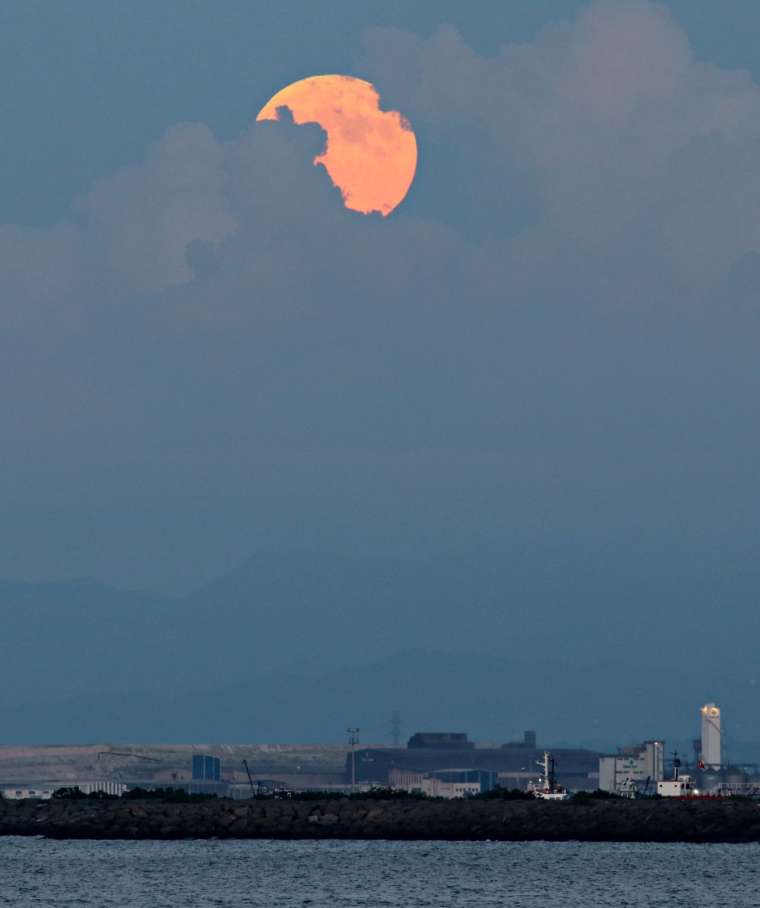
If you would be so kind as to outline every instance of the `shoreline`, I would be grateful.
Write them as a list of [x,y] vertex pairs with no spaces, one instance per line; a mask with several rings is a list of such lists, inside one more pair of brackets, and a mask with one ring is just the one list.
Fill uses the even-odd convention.
[[548,841],[741,843],[760,842],[760,802],[737,799],[716,801],[602,800],[583,804],[492,800],[445,801],[402,799],[386,800],[343,799],[313,800],[220,800],[175,804],[153,800],[0,801],[0,836],[40,836],[57,839],[264,839],[327,839],[453,841]]

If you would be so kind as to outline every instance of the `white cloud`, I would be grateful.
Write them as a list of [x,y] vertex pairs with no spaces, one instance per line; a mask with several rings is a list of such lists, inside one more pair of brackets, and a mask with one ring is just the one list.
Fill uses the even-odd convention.
[[[760,133],[760,89],[744,73],[723,71],[695,60],[685,34],[663,8],[648,3],[603,1],[589,5],[573,23],[546,28],[531,45],[509,46],[495,57],[478,58],[452,29],[443,29],[425,41],[390,30],[371,30],[367,35],[366,67],[378,84],[389,86],[391,99],[405,98],[411,119],[436,132],[444,123],[459,124],[492,134],[503,149],[537,177],[542,203],[541,223],[548,249],[555,245],[551,232],[590,249],[617,245],[613,255],[631,242],[630,231],[649,234],[665,260],[687,278],[706,278],[704,263],[711,258],[715,240],[721,248],[715,264],[723,268],[748,249],[758,249],[756,230],[745,210],[757,207],[756,177],[735,161],[754,157],[754,143]],[[695,143],[704,149],[707,138],[711,144],[686,186],[679,165]],[[717,192],[722,197],[716,208],[711,204],[712,228],[701,222],[709,214],[694,201]],[[663,219],[662,198],[668,198],[668,215]],[[760,161],[750,170],[760,174]]]

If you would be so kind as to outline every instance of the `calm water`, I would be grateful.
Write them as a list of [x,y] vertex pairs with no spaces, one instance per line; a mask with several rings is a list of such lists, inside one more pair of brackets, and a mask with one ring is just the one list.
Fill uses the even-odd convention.
[[513,906],[529,908],[620,906],[728,906],[760,906],[760,846],[629,845],[585,844],[286,842],[56,842],[39,839],[0,838],[0,905],[28,906],[139,906],[145,908],[204,906],[253,906],[328,908],[358,906],[415,908],[419,906]]

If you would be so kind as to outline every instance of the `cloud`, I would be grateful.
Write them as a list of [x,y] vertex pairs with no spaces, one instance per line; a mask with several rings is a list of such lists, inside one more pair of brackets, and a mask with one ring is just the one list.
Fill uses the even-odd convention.
[[184,124],[171,128],[151,151],[143,164],[128,169],[96,186],[82,206],[87,218],[86,232],[92,246],[93,260],[113,280],[125,280],[130,289],[151,292],[186,282],[192,278],[192,271],[186,259],[186,248],[195,240],[218,243],[235,230],[236,224],[224,196],[224,172],[225,150],[206,127],[199,124]]
[[[421,141],[418,180],[405,204],[388,219],[347,211],[324,170],[311,164],[325,143],[321,129],[284,122],[252,124],[243,135],[222,141],[201,123],[175,125],[133,165],[96,184],[54,230],[0,227],[1,393],[7,467],[0,490],[15,495],[22,520],[28,499],[72,515],[66,540],[71,562],[87,573],[94,530],[117,512],[131,528],[101,557],[118,574],[120,545],[158,570],[186,570],[189,550],[213,572],[218,561],[247,555],[251,542],[296,524],[353,540],[356,526],[387,539],[438,532],[448,540],[480,533],[540,534],[547,525],[603,536],[627,521],[669,532],[688,511],[697,527],[723,526],[742,489],[700,512],[699,484],[731,474],[731,446],[749,451],[756,442],[749,419],[757,331],[753,299],[760,248],[760,89],[747,76],[696,61],[683,30],[660,7],[637,1],[588,5],[574,21],[549,26],[531,43],[480,56],[449,26],[424,39],[388,29],[370,30],[355,71],[378,85],[384,106],[407,114]],[[707,383],[703,363],[716,334],[742,354],[717,353]],[[175,529],[173,569],[151,557]],[[77,553],[71,548],[84,501],[89,508]],[[748,470],[741,471],[747,501],[757,491]],[[721,450],[702,445],[705,436],[723,438]]]
[[[547,27],[531,45],[506,47],[495,57],[479,58],[451,28],[444,28],[425,41],[387,29],[371,29],[366,35],[366,67],[378,84],[387,85],[391,103],[403,97],[412,120],[439,133],[442,124],[460,124],[473,130],[473,145],[477,145],[477,133],[491,134],[507,155],[535,177],[540,197],[540,241],[553,248],[552,234],[588,249],[606,248],[619,255],[635,237],[650,236],[652,248],[684,278],[709,279],[750,248],[757,249],[757,233],[744,212],[756,206],[756,179],[738,159],[756,159],[755,146],[760,128],[760,90],[745,73],[725,71],[695,60],[685,34],[663,8],[647,3],[596,2],[585,8],[574,22]],[[699,212],[699,199],[715,191],[722,195],[720,205]],[[706,149],[686,180],[682,162],[700,155],[699,148]],[[719,252],[712,269],[705,264],[712,260],[716,240]],[[662,217],[662,198],[667,198],[667,218]],[[705,229],[709,209],[714,227]]]
[[[319,128],[257,123],[240,139],[221,143],[201,123],[172,126],[141,162],[99,183],[79,206],[78,220],[50,234],[20,235],[5,227],[6,249],[12,235],[29,251],[35,242],[43,259],[59,247],[57,262],[21,273],[37,252],[0,256],[8,288],[65,271],[57,285],[62,298],[81,279],[109,295],[154,294],[187,287],[189,300],[217,295],[217,307],[248,288],[259,299],[267,294],[306,305],[316,286],[326,299],[361,293],[372,299],[450,297],[450,290],[466,284],[472,294],[489,301],[499,283],[503,302],[531,291],[524,282],[535,278],[542,293],[547,264],[593,259],[599,274],[637,259],[655,268],[658,281],[715,282],[745,254],[760,251],[754,213],[760,200],[757,147],[760,138],[760,89],[741,73],[723,71],[695,60],[685,34],[661,7],[639,2],[598,2],[586,7],[573,22],[549,26],[529,45],[506,47],[494,57],[480,57],[447,25],[425,40],[389,29],[370,29],[361,66],[383,90],[383,105],[402,108],[419,130],[423,144],[420,178],[425,210],[415,210],[414,200],[382,229],[370,218],[355,218],[341,208],[339,191],[310,162],[325,144]],[[467,152],[449,173],[435,169],[453,135]],[[446,260],[450,280],[433,288],[432,262]],[[444,183],[472,183],[471,198]],[[517,219],[508,229],[498,227],[507,215]],[[260,305],[240,298],[259,315]],[[427,168],[437,182],[425,184]],[[448,194],[457,202],[446,211]]]

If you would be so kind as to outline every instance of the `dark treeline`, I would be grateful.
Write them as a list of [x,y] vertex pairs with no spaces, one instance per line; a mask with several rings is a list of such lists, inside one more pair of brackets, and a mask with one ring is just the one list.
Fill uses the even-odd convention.
[[[378,787],[368,791],[347,793],[338,791],[325,791],[317,790],[296,792],[285,789],[258,792],[250,798],[256,800],[297,800],[303,802],[350,800],[392,801],[397,800],[425,800],[436,801],[444,799],[419,792],[410,792],[384,787]],[[51,797],[58,800],[151,800],[166,803],[194,803],[218,799],[218,795],[213,793],[190,793],[183,789],[169,788],[146,789],[139,787],[131,789],[120,795],[96,791],[87,794],[77,786],[58,788]],[[506,789],[498,786],[488,791],[469,796],[468,800],[530,801],[535,799],[531,792],[520,789]],[[574,803],[585,803],[591,800],[616,798],[614,794],[599,790],[592,792],[578,792],[569,799]]]

